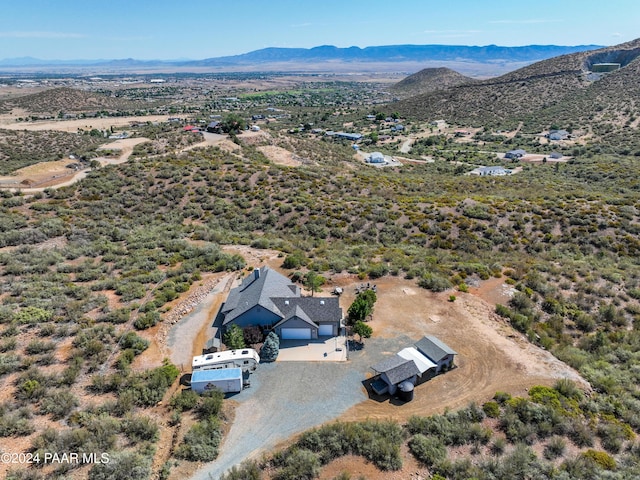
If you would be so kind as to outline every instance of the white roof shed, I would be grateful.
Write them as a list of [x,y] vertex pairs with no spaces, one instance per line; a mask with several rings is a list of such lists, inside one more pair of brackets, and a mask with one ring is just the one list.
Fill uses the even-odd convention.
[[430,360],[425,356],[419,352],[416,348],[412,347],[408,347],[398,352],[399,356],[407,360],[413,360],[419,370],[421,375],[428,370],[438,366]]

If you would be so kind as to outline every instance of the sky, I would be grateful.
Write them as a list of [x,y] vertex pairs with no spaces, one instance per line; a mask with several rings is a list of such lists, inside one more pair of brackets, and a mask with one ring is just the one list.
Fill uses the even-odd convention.
[[156,0],[0,0],[0,59],[28,56],[49,60],[92,59],[199,59],[239,54],[268,47],[288,47],[307,48],[323,45],[334,45],[339,47],[411,44],[484,45],[520,46],[525,45],[613,45],[640,38],[640,2],[636,0],[451,0],[447,1],[423,0],[328,0],[318,1],[270,0],[208,1]]

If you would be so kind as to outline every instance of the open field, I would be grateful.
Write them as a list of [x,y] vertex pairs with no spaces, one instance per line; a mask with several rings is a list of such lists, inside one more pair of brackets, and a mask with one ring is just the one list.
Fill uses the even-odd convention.
[[27,130],[38,131],[51,130],[69,132],[76,132],[80,129],[87,131],[94,129],[108,129],[113,126],[114,128],[129,127],[131,122],[166,122],[169,116],[165,115],[134,116],[89,118],[81,119],[17,122],[16,115],[6,115],[0,115],[0,128],[12,130]]

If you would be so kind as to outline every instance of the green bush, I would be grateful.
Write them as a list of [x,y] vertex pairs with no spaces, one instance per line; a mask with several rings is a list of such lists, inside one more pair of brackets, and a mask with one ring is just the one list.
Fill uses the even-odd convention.
[[431,436],[426,436],[421,434],[417,434],[410,440],[408,445],[410,451],[417,460],[428,467],[440,462],[445,459],[447,455],[447,451],[445,447],[438,438]]
[[234,466],[228,471],[220,477],[220,480],[260,480],[262,477],[262,473],[256,461],[249,460],[245,460],[239,466]]
[[200,461],[209,462],[214,460],[218,455],[218,449],[222,436],[219,421],[216,417],[209,417],[208,419],[199,422],[193,425],[185,435],[182,443],[176,448],[175,457],[191,461]]
[[190,390],[183,390],[173,395],[170,401],[170,405],[174,410],[178,412],[182,412],[187,411],[193,409],[198,403],[201,397],[195,391],[188,389]]
[[273,476],[274,480],[310,480],[317,477],[320,471],[320,461],[315,453],[305,449],[300,449],[296,448],[288,453],[283,462],[283,467]]
[[606,470],[615,470],[617,466],[615,460],[610,455],[605,452],[590,449],[582,453],[581,452],[581,457],[587,459],[602,468]]
[[483,404],[483,410],[488,417],[493,418],[498,418],[500,414],[500,408],[497,402],[494,401],[490,401]]
[[88,476],[88,480],[147,480],[150,476],[152,472],[152,458],[135,452],[109,452],[109,462],[95,464],[90,470]]

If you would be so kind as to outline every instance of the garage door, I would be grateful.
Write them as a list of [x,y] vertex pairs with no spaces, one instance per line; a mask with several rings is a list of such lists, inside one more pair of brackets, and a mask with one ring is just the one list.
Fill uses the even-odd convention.
[[333,325],[329,324],[323,324],[319,325],[319,336],[333,336]]
[[311,328],[282,328],[281,335],[283,339],[311,339]]

